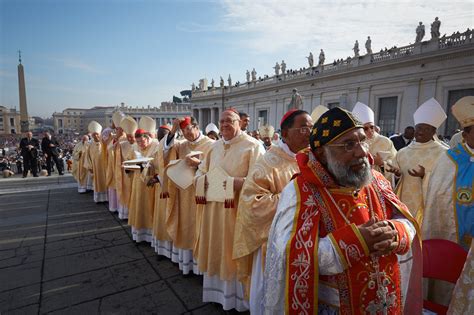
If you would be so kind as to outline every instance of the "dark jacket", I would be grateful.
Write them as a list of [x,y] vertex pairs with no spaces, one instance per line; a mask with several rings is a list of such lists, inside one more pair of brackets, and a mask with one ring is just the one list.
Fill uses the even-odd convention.
[[392,137],[391,139],[393,143],[396,150],[398,151],[406,146],[411,143],[411,141],[405,142],[405,140],[403,137],[403,135],[399,135],[399,136]]
[[[42,140],[41,147],[44,155],[45,153],[48,154],[50,156],[58,156],[59,154],[59,142],[53,137],[52,136],[50,140],[46,137],[45,136]],[[50,143],[54,145],[54,147],[50,147]]]
[[[20,144],[21,154],[24,158],[27,157],[37,157],[39,148],[40,145],[38,140],[34,138],[31,138],[30,140],[26,137],[21,139]],[[29,149],[28,149],[28,145],[31,145],[35,148]]]

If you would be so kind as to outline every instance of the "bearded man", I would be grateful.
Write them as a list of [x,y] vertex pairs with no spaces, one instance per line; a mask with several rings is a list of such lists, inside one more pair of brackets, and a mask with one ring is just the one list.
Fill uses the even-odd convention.
[[312,129],[310,139],[311,150],[297,154],[297,160],[301,173],[283,189],[270,232],[265,266],[264,301],[265,311],[274,314],[400,314],[405,311],[411,314],[421,314],[421,276],[420,243],[417,237],[417,225],[404,204],[400,202],[390,187],[390,183],[378,172],[372,169],[370,163],[372,159],[362,123],[348,111],[336,107],[327,111],[317,120]]

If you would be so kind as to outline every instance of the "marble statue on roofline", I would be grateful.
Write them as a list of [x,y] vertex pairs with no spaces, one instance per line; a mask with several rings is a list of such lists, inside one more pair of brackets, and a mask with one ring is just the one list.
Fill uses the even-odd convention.
[[359,57],[359,45],[358,40],[356,40],[353,48],[354,53],[354,57]]
[[248,84],[250,81],[250,73],[248,69],[246,72],[246,78]]
[[232,85],[232,81],[231,76],[229,73],[228,80],[228,86],[231,87]]
[[275,71],[275,75],[277,75],[277,77],[280,73],[280,66],[278,62],[275,63],[277,64],[273,67]]
[[192,88],[193,93],[196,89],[195,83],[193,82],[191,86]]
[[371,41],[371,39],[369,35],[365,44],[365,47],[367,51],[367,54],[370,54],[368,55],[372,54]]
[[425,27],[420,20],[419,24],[416,29],[416,36],[415,43],[417,43],[421,42],[425,34]]
[[220,80],[220,87],[223,88],[224,88],[224,80],[221,75]]
[[288,107],[288,110],[295,109],[302,109],[303,107],[303,99],[301,95],[299,94],[297,88],[293,89],[293,93],[292,96],[291,101]]
[[286,70],[286,64],[283,59],[281,63],[281,68],[282,74],[285,74]]
[[431,39],[436,39],[440,37],[440,31],[439,31],[441,23],[437,16],[434,21],[431,25]]
[[215,82],[213,78],[211,81],[211,89],[214,89],[215,87]]
[[251,73],[253,83],[255,80],[256,82],[256,77],[257,73],[254,67]]
[[318,66],[319,65],[324,65],[325,59],[325,54],[322,48],[320,51]]
[[312,68],[314,65],[314,60],[312,52],[310,52],[308,57],[306,57],[308,60],[309,67]]

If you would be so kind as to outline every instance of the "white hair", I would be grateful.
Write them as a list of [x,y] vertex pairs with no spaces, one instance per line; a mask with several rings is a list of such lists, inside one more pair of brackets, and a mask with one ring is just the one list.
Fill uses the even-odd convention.
[[[337,158],[335,154],[332,153],[331,149],[327,146],[323,146],[324,151],[326,156],[327,163],[326,167],[338,184],[342,186],[359,188],[359,189],[367,185],[371,182],[372,178],[371,167],[368,158],[366,157],[361,158],[352,160],[350,163],[346,164],[341,163]],[[355,172],[349,167],[360,163],[364,163],[365,167],[359,171]]]

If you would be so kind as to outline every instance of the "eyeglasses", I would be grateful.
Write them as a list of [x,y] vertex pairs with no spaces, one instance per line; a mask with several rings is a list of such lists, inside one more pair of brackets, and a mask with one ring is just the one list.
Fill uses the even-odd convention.
[[219,120],[219,124],[221,125],[228,124],[232,124],[236,121],[238,121],[238,119],[226,119],[224,120]]
[[343,147],[344,147],[345,151],[347,152],[351,152],[355,150],[358,145],[360,145],[364,150],[368,150],[369,148],[369,143],[365,140],[358,142],[360,141],[354,141],[352,140],[347,142],[339,144],[326,144],[326,146]]
[[307,134],[311,132],[311,127],[306,126],[306,127],[293,128],[289,128],[290,130],[294,129],[295,130],[300,130],[298,131],[302,134]]

